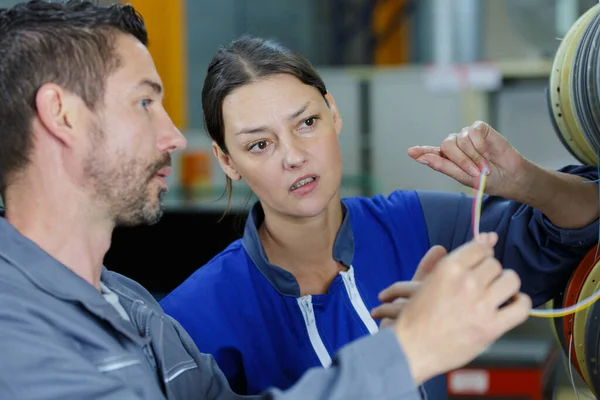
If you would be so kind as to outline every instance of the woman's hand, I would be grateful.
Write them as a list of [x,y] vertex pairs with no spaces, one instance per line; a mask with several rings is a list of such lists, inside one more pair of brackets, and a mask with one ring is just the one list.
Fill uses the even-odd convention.
[[464,128],[458,133],[452,133],[438,146],[418,146],[409,148],[408,153],[410,157],[423,164],[456,180],[462,184],[474,188],[484,166],[487,166],[488,172],[485,193],[510,198],[512,194],[521,189],[528,161],[502,136],[490,126],[483,122],[476,122],[469,127]]

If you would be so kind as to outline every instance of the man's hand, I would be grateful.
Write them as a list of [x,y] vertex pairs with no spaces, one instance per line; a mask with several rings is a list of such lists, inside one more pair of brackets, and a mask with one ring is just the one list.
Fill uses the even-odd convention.
[[412,281],[406,281],[396,282],[379,293],[379,299],[383,304],[372,310],[371,316],[376,320],[382,320],[380,324],[380,329],[392,326],[395,320],[400,314],[407,299],[411,297],[416,291],[420,285],[420,281],[426,277],[443,257],[447,255],[447,251],[442,246],[436,245],[431,248],[425,255],[419,264]]
[[[419,264],[415,273],[411,281],[403,281],[394,283],[379,293],[379,299],[383,304],[372,310],[371,315],[376,320],[381,320],[380,329],[392,326],[400,314],[408,299],[419,289],[421,281],[427,277],[447,254],[446,248],[436,245],[431,248],[425,255]],[[482,233],[476,240],[482,243],[486,243],[493,247],[496,243],[498,238],[495,233]]]
[[[499,262],[494,258],[493,245],[479,241],[472,241],[451,252],[439,262],[405,303],[400,314],[393,327],[410,365],[416,384],[420,384],[435,376],[465,365],[474,359],[487,347],[505,333],[527,319],[531,308],[531,301],[528,296],[519,293],[520,279],[514,271],[504,270]],[[513,300],[506,305],[508,300]]]

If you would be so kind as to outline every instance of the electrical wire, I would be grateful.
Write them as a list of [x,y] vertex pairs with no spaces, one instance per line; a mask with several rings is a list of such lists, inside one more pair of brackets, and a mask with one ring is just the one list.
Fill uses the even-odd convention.
[[556,309],[532,309],[530,312],[530,316],[542,318],[554,318],[563,317],[583,310],[591,306],[594,302],[600,298],[600,290],[586,299],[579,302],[572,306],[566,308]]
[[[552,318],[563,317],[585,309],[591,306],[594,302],[600,298],[600,290],[587,298],[567,308],[555,309],[532,309],[530,312],[530,316],[542,318]],[[477,238],[480,233],[480,226],[481,216],[483,197],[489,169],[488,170],[487,164],[482,167],[478,180],[477,178],[475,184],[476,193],[473,199],[472,213],[473,229],[473,238]]]

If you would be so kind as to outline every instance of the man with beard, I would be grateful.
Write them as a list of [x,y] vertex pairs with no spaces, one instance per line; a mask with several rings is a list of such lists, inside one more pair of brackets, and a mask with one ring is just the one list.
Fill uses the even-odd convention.
[[[152,296],[140,285],[102,266],[115,226],[157,223],[161,215],[161,195],[168,189],[164,178],[169,174],[171,153],[187,145],[162,106],[163,86],[147,47],[147,33],[142,19],[128,4],[103,7],[81,0],[54,3],[36,0],[0,11],[0,192],[7,210],[0,220],[0,399],[238,399],[211,357],[200,353],[180,324],[166,316]],[[494,235],[469,244],[448,255],[438,247],[423,259],[421,272],[435,268],[422,284],[398,285],[388,289],[382,314],[396,320],[376,335],[357,341],[341,351],[327,370],[312,370],[288,392],[272,390],[259,397],[264,399],[419,398],[418,385],[429,378],[469,362],[491,342],[526,318],[531,302],[519,293],[518,277],[504,273],[493,255]],[[497,306],[516,296],[517,300],[500,310]]]

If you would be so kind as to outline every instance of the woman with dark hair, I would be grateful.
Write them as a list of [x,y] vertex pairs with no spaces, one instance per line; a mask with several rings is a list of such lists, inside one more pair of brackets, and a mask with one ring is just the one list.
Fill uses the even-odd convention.
[[[233,180],[244,179],[258,198],[251,210],[242,239],[234,242],[162,301],[163,309],[182,324],[202,351],[212,354],[237,392],[256,393],[269,386],[288,388],[311,366],[329,366],[336,351],[351,341],[382,329],[378,321],[385,315],[380,292],[395,282],[412,280],[420,261],[431,247],[441,245],[449,252],[471,239],[471,198],[466,194],[400,190],[385,196],[340,198],[342,159],[338,140],[343,124],[335,102],[321,78],[306,59],[279,44],[259,38],[243,37],[220,49],[210,64],[202,93],[206,128],[213,141],[213,151],[226,175],[229,191]],[[471,186],[485,164],[489,172],[481,217],[481,230],[499,234],[494,254],[504,265],[516,271],[522,282],[522,289],[537,306],[547,301],[561,288],[576,265],[598,239],[598,204],[597,185],[584,182],[597,179],[595,167],[569,166],[558,172],[545,170],[522,157],[501,135],[484,123],[478,123],[446,139],[440,147],[418,147],[408,150],[411,158]],[[441,375],[422,386],[430,400],[446,397],[445,377]],[[410,350],[411,343],[402,343],[404,349]]]

